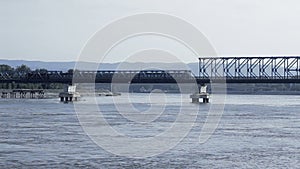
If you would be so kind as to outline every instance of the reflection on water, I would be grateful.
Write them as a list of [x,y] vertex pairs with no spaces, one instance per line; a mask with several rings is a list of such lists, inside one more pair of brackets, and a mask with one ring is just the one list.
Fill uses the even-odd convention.
[[[118,98],[106,97],[97,98],[101,110],[108,123],[116,130],[133,137],[151,137],[158,134],[171,126],[176,118],[178,107],[182,104],[181,108],[188,114],[194,106],[201,106],[195,125],[185,139],[173,149],[157,156],[140,159],[134,159],[113,155],[98,147],[83,131],[77,119],[73,104],[64,104],[55,99],[41,100],[10,100],[0,99],[0,123],[1,127],[0,152],[0,168],[24,167],[28,168],[37,167],[91,167],[114,168],[118,167],[127,168],[153,167],[168,168],[195,168],[199,167],[208,168],[287,168],[294,168],[299,166],[300,148],[300,96],[286,96],[228,95],[224,112],[220,124],[211,138],[205,144],[199,144],[198,140],[202,125],[205,121],[209,105],[200,104],[200,105],[191,104],[189,96],[185,95],[181,98],[176,94],[166,95],[168,105],[163,113],[148,124],[139,124],[124,118],[113,105],[113,101],[118,102],[118,109],[126,110],[130,106],[126,103],[128,98],[125,94]],[[138,112],[154,111],[162,107],[161,94],[151,94],[151,98],[146,94],[130,94],[131,103],[134,103],[127,113],[131,113],[132,107]],[[93,99],[86,97],[80,102],[87,103]]]

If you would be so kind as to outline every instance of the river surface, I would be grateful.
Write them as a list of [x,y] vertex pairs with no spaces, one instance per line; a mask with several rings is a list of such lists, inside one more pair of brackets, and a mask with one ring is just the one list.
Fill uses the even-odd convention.
[[[152,93],[150,98],[148,94],[135,94],[118,96],[114,98],[110,97],[84,97],[75,106],[86,105],[85,112],[93,112],[92,102],[96,101],[103,117],[111,128],[129,137],[138,138],[150,138],[158,135],[173,126],[180,111],[191,116],[198,110],[196,118],[182,123],[189,125],[193,123],[192,127],[186,136],[172,134],[172,138],[182,137],[179,143],[167,150],[163,150],[160,145],[151,145],[157,154],[147,157],[130,157],[134,146],[126,143],[122,145],[111,145],[115,152],[119,150],[126,155],[119,155],[110,151],[107,147],[103,147],[88,136],[79,122],[73,103],[60,103],[58,99],[28,100],[16,99],[0,99],[0,168],[296,168],[300,166],[300,96],[290,95],[227,95],[224,111],[216,129],[208,140],[203,143],[199,143],[199,136],[208,116],[208,112],[213,104],[192,104],[189,95],[169,94],[165,95]],[[134,151],[148,153],[150,145],[145,145]],[[146,120],[140,123],[133,120],[143,120],[141,115],[136,117],[134,113],[145,112]],[[109,142],[110,136],[100,136]],[[151,111],[160,113],[151,116]],[[131,104],[126,103],[129,99]],[[171,145],[172,140],[169,136]]]

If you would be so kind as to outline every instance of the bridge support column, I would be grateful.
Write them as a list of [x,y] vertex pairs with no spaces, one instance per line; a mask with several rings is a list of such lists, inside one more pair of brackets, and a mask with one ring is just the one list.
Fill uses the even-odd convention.
[[10,98],[16,98],[16,92],[10,92]]
[[23,91],[20,91],[19,94],[20,98],[24,99],[25,97],[26,99],[27,92]]
[[76,86],[74,85],[69,85],[65,86],[64,92],[59,93],[60,101],[63,102],[68,102],[77,101],[77,98],[81,97],[79,96],[81,95],[77,92],[76,91]]
[[191,100],[192,98],[192,103],[199,103],[199,99],[201,98],[203,99],[203,103],[209,103],[209,93],[207,93],[207,85],[203,84],[201,84],[200,92],[199,93],[195,93],[191,95],[190,96]]
[[40,99],[44,98],[44,91],[40,91],[38,94],[38,98]]
[[7,98],[8,94],[7,92],[2,92],[1,98]]
[[192,103],[199,103],[199,98],[192,98]]
[[31,99],[35,98],[35,92],[33,91],[30,92],[30,97]]

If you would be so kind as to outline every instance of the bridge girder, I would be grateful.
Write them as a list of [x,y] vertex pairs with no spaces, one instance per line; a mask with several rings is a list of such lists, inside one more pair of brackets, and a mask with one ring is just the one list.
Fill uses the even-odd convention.
[[127,70],[115,71],[111,70],[93,71],[78,71],[76,70],[71,72],[53,71],[36,71],[16,73],[12,71],[0,72],[0,83],[63,83],[67,84],[76,83],[193,83],[197,82],[198,84],[214,82],[215,83],[292,83],[300,83],[300,56],[295,56],[279,57],[203,57],[199,58],[199,75],[195,76],[190,70],[144,70],[140,71],[136,70]]

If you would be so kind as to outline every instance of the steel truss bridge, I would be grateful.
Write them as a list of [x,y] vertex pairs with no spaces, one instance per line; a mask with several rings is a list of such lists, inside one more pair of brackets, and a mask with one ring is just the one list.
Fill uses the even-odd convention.
[[300,56],[293,56],[279,57],[275,57],[209,57],[199,58],[199,75],[196,79],[211,79],[212,81],[220,79],[226,79],[226,83],[300,83]]
[[193,83],[197,82],[198,84],[207,83],[225,83],[223,82],[232,83],[300,83],[300,57],[296,56],[288,56],[284,57],[205,57],[199,58],[199,75],[195,76],[191,71],[187,70],[144,70],[140,71],[134,70],[110,71],[109,70],[97,71],[78,71],[76,70],[72,72],[52,71],[42,71],[20,72],[17,73],[12,71],[0,72],[0,83],[63,83],[67,84],[76,83]]

